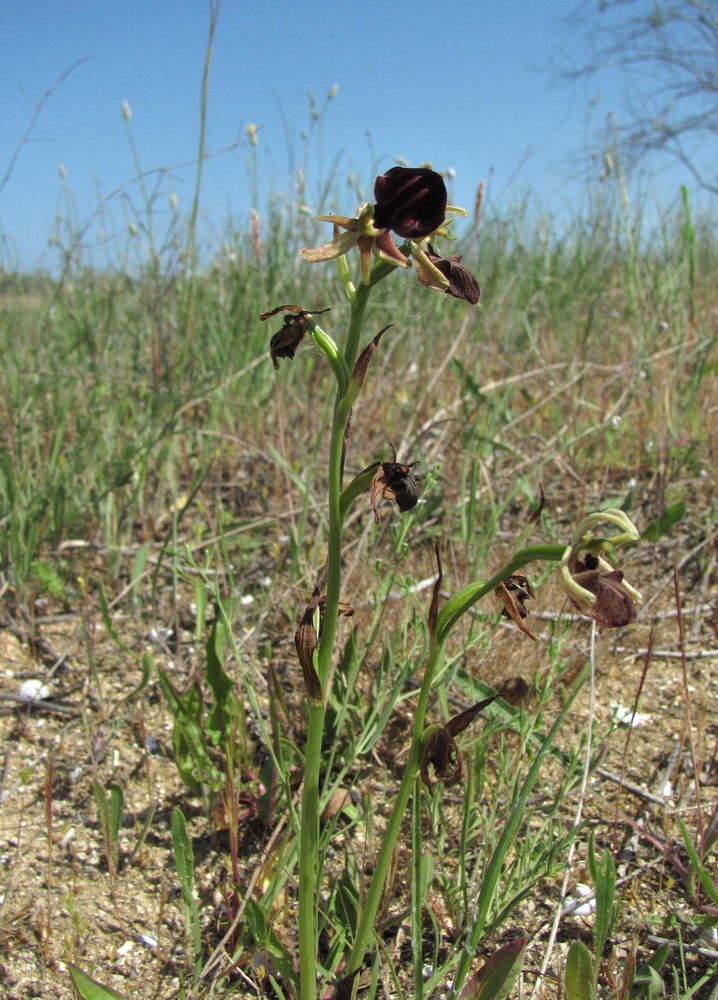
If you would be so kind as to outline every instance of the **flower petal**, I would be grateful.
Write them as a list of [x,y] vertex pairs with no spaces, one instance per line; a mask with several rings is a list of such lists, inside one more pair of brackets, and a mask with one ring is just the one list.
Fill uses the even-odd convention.
[[441,175],[428,168],[416,168],[394,167],[376,178],[374,193],[375,202],[374,213],[374,224],[376,228],[391,230],[403,238],[420,239],[430,234],[442,225],[446,217],[447,195],[445,183]]
[[334,259],[347,253],[350,249],[356,245],[358,236],[356,232],[349,231],[340,234],[329,243],[317,248],[303,248],[299,251],[303,259],[309,262],[322,262]]

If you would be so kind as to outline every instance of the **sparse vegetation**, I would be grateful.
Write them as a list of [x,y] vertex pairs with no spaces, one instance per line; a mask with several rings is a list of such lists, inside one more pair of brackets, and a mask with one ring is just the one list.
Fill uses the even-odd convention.
[[[590,216],[563,223],[539,217],[530,204],[483,216],[460,240],[465,262],[483,285],[479,310],[422,289],[413,274],[398,272],[376,287],[355,352],[387,325],[354,410],[344,473],[349,492],[331,497],[330,428],[337,429],[331,367],[307,334],[294,360],[274,372],[261,313],[286,302],[325,314],[321,325],[339,341],[353,315],[332,269],[298,265],[289,199],[228,228],[227,243],[201,266],[178,217],[167,240],[147,241],[146,268],[86,268],[80,243],[69,237],[61,277],[3,274],[0,283],[0,568],[4,762],[0,808],[0,968],[9,997],[180,996],[310,996],[305,954],[316,953],[321,997],[349,971],[362,996],[487,998],[512,988],[527,997],[714,997],[718,970],[715,858],[718,721],[716,714],[716,454],[718,399],[715,219],[693,219],[687,194],[649,234],[637,209],[603,191]],[[545,560],[559,561],[577,524],[590,513],[636,522],[643,539],[621,553],[621,565],[644,598],[635,626],[602,632],[570,606]],[[324,695],[316,792],[317,930],[300,944],[297,888],[305,853],[307,698],[315,652],[297,660],[299,622],[319,633],[321,570],[338,510],[342,521],[341,596],[353,606],[318,674]],[[391,469],[368,491],[381,465],[416,463],[422,500],[400,514],[392,500]],[[510,562],[544,491],[545,503],[531,535],[533,562]],[[411,755],[427,783],[414,779],[393,822],[389,813]],[[424,758],[412,730],[423,711],[435,741]],[[505,566],[518,573],[502,605],[492,594]],[[16,688],[29,677],[43,681],[41,700],[20,699]],[[144,200],[136,232],[151,232],[153,202]],[[579,552],[573,575],[594,571]]]

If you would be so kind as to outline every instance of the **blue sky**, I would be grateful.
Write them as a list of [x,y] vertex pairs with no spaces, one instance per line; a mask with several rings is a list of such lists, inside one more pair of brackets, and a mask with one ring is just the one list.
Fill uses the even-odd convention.
[[[470,208],[478,182],[484,180],[493,203],[504,204],[533,190],[547,209],[560,214],[580,203],[581,185],[568,183],[570,156],[585,147],[587,135],[620,103],[617,78],[580,84],[576,89],[557,88],[541,69],[562,52],[579,59],[561,21],[575,8],[575,0],[456,1],[445,5],[416,0],[410,5],[389,0],[280,2],[276,0],[222,0],[210,76],[207,146],[212,152],[240,145],[206,163],[201,206],[204,239],[219,240],[228,215],[244,221],[255,197],[261,211],[269,195],[288,190],[292,169],[303,162],[302,130],[310,127],[309,91],[321,110],[331,86],[339,87],[309,139],[307,203],[315,211],[316,180],[338,156],[341,176],[353,171],[368,192],[374,175],[402,159],[455,170],[452,199]],[[10,177],[0,193],[0,265],[28,268],[54,260],[47,243],[58,211],[78,227],[91,220],[87,235],[94,240],[103,220],[91,218],[100,201],[130,182],[137,172],[121,107],[126,100],[132,111],[130,126],[142,169],[176,167],[161,187],[156,210],[170,215],[170,193],[176,195],[179,212],[190,210],[195,172],[189,164],[197,154],[201,81],[208,31],[208,4],[200,0],[30,0],[4,3],[0,12],[0,179],[5,174],[38,101],[63,71],[82,60],[46,101],[28,143],[21,148]],[[257,191],[253,191],[245,126],[257,125]],[[109,203],[119,232],[135,210],[118,196]],[[663,174],[661,196],[671,199],[681,178]],[[357,200],[350,194],[341,209],[353,215]],[[137,186],[126,189],[136,206],[140,201]]]

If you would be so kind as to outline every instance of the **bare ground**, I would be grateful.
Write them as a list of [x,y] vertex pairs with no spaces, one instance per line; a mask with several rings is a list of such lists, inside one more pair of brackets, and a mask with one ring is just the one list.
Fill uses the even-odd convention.
[[[179,778],[171,756],[171,717],[154,679],[138,699],[124,700],[140,679],[139,656],[145,649],[181,683],[202,661],[182,623],[192,593],[163,591],[158,606],[179,636],[158,636],[143,603],[122,602],[112,622],[133,653],[123,652],[105,631],[91,583],[86,592],[64,606],[38,597],[30,606],[7,590],[0,634],[3,696],[15,696],[23,680],[39,677],[48,687],[45,705],[26,706],[7,699],[0,702],[3,765],[0,807],[0,993],[10,1000],[73,996],[67,968],[72,961],[100,981],[137,1000],[177,997],[186,969],[184,911],[171,850],[170,814],[180,804],[188,820],[197,866],[196,885],[208,957],[224,935],[229,874],[226,831],[214,828]],[[657,545],[644,543],[630,555],[626,573],[646,598],[637,627],[598,638],[595,724],[599,731],[615,705],[632,706],[652,646],[640,700],[641,725],[617,730],[605,744],[600,772],[592,775],[585,808],[603,845],[615,843],[624,901],[606,974],[638,944],[643,959],[654,940],[672,941],[671,960],[678,962],[678,933],[686,944],[686,979],[692,984],[718,959],[718,942],[696,931],[697,910],[707,899],[688,889],[687,857],[674,816],[681,815],[695,838],[700,814],[704,829],[718,803],[716,528],[711,519],[713,482],[696,482],[689,516]],[[505,933],[527,932],[533,941],[524,976],[525,988],[532,988],[561,890],[557,877],[515,915]],[[119,839],[121,869],[112,877],[92,789],[92,781],[123,786],[125,806]],[[519,669],[504,632],[477,672],[496,686],[532,678],[532,645]],[[244,890],[262,874],[264,850],[273,833],[247,814],[239,837]],[[296,676],[291,644],[293,607],[264,624],[281,672]],[[558,996],[554,978],[568,942],[579,935],[590,942],[590,918],[566,917],[541,995]],[[82,550],[63,553],[86,580],[102,579],[109,554]],[[567,610],[550,583],[539,592],[531,623],[540,634],[553,614]],[[400,971],[407,958],[408,921],[401,920],[385,932],[386,944]],[[577,735],[585,729],[588,715],[587,692],[576,704],[567,727]],[[277,556],[258,549],[246,579],[258,580]],[[583,664],[590,631],[586,622],[575,623],[575,660]],[[145,842],[131,862],[129,856],[150,806],[157,807]],[[237,994],[251,996],[252,956],[246,955]],[[574,861],[568,889],[588,879],[580,850]],[[685,658],[682,662],[673,568],[679,581]],[[398,905],[405,891],[405,856],[394,886]],[[392,723],[394,738],[408,729],[399,716]],[[695,997],[714,997],[716,978]],[[387,762],[398,756],[394,745],[385,748]],[[542,794],[552,794],[547,774]],[[441,917],[441,901],[434,899],[435,914]]]

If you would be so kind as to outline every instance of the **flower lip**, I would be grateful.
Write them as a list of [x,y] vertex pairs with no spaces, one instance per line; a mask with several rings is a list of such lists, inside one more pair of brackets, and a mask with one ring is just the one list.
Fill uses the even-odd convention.
[[444,257],[437,253],[432,245],[428,244],[422,251],[414,254],[419,280],[428,287],[442,290],[456,298],[462,299],[472,305],[478,304],[480,297],[480,286],[473,274],[461,263],[462,254],[451,254]]
[[444,181],[440,174],[428,168],[411,168],[396,166],[376,178],[374,192],[374,226],[379,229],[391,230],[401,237],[407,239],[420,239],[432,233],[442,225],[446,219],[447,193]]
[[[635,542],[639,538],[637,529],[623,511],[611,508],[586,516],[574,531],[570,545],[565,550],[560,569],[559,584],[578,611],[604,627],[617,628],[632,624],[636,618],[635,604],[641,602],[641,595],[624,578],[624,574],[603,556],[604,551],[607,555],[621,546]],[[593,527],[600,522],[608,522],[622,530],[608,538],[595,537],[592,532]]]

